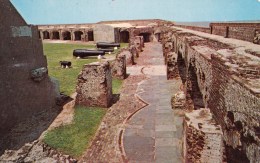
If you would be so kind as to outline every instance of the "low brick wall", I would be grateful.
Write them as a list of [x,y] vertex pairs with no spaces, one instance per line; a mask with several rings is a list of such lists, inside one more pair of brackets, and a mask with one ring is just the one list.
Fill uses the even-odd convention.
[[196,110],[185,114],[184,125],[184,156],[185,162],[189,162],[216,163],[222,163],[223,161],[223,136],[220,125],[216,125],[216,124],[209,109],[199,109],[201,110]]
[[[177,64],[178,73],[182,80],[184,87],[183,89],[186,96],[186,109],[198,109],[202,107],[210,108],[215,121],[222,127],[224,137],[225,146],[227,150],[227,160],[231,162],[259,162],[260,154],[258,147],[260,142],[259,137],[260,111],[259,113],[260,104],[259,79],[260,75],[259,66],[258,46],[240,41],[235,42],[229,39],[212,37],[209,33],[201,35],[197,32],[174,27],[170,27],[162,32],[162,44],[166,58],[171,51],[177,53],[177,60],[173,60],[173,65]],[[168,49],[166,45],[172,43],[173,46]]]
[[126,56],[124,55],[118,55],[115,60],[111,62],[111,70],[112,76],[118,79],[125,79],[126,77]]
[[78,83],[76,89],[77,94],[75,103],[76,105],[93,106],[106,107],[110,107],[112,103],[112,79],[110,67],[108,62],[104,62],[106,63],[93,63],[85,65],[84,65],[82,70],[78,77]]

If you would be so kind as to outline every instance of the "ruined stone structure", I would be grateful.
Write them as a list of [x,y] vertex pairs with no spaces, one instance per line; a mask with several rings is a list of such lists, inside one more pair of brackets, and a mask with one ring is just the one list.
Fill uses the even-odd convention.
[[[0,8],[1,12],[0,19],[1,23],[0,28],[0,33],[1,37],[0,44],[0,91],[0,99],[1,103],[0,110],[0,133],[1,137],[9,131],[10,131],[13,126],[17,124],[38,114],[49,111],[55,104],[55,100],[59,93],[56,88],[57,88],[48,75],[47,64],[46,58],[43,54],[42,44],[38,34],[38,30],[36,26],[28,25],[15,9],[9,0],[0,0]],[[3,144],[1,144],[1,149]]]
[[232,38],[246,41],[255,43],[256,44],[260,44],[259,32],[260,30],[260,23],[258,22],[253,22],[249,23],[241,22],[242,23],[236,22],[223,23],[225,22],[221,23],[210,23],[210,27],[199,27],[191,26],[177,25],[180,27],[189,29],[203,32],[222,36],[226,38]]
[[172,109],[185,109],[186,99],[185,93],[182,91],[180,91],[175,94],[173,96],[171,100],[172,105]]
[[78,83],[76,89],[77,94],[75,103],[76,105],[93,106],[106,107],[110,107],[112,102],[112,79],[110,66],[108,62],[102,63],[97,62],[97,63],[85,64],[81,72],[78,77]]
[[260,93],[259,89],[260,83],[260,66],[260,49],[259,45],[243,41],[228,39],[223,37],[171,26],[167,28],[163,27],[162,33],[162,41],[164,49],[164,55],[166,59],[171,52],[175,52],[177,56],[174,61],[175,69],[178,69],[176,76],[179,76],[182,80],[186,97],[186,105],[193,109],[205,108],[210,108],[214,118],[218,124],[220,124],[222,128],[225,146],[228,162],[260,162],[260,152],[259,148],[260,144],[259,134],[260,114]]
[[126,56],[124,55],[118,55],[114,61],[112,61],[111,66],[111,70],[112,76],[118,79],[125,79],[127,74],[126,73]]
[[96,42],[119,42],[119,28],[117,27],[111,26],[113,25],[101,24],[96,24],[94,28],[94,37]]
[[201,110],[196,110],[190,113],[186,113],[185,115],[184,126],[184,154],[185,162],[189,162],[196,163],[194,162],[209,163],[222,163],[223,161],[223,135],[220,126],[216,124],[209,109],[199,109]]
[[69,24],[65,25],[40,25],[39,28],[39,37],[43,40],[47,39],[56,40],[62,40],[81,41],[94,41],[93,30],[93,24]]
[[155,19],[153,20],[142,20],[134,21],[136,20],[114,21],[109,21],[101,22],[94,24],[76,24],[54,25],[39,25],[39,37],[43,40],[47,39],[56,40],[62,40],[81,41],[110,42],[124,43],[135,42],[131,40],[136,36],[143,36],[144,42],[148,42],[159,39],[160,31],[155,31],[155,27],[158,27],[158,24],[163,21]]

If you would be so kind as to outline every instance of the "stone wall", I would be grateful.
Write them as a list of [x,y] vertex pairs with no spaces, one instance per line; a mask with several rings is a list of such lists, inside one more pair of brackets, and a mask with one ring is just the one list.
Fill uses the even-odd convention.
[[94,41],[97,42],[116,42],[116,40],[115,36],[116,36],[115,32],[115,28],[113,26],[102,24],[96,24],[94,27],[93,31],[94,33]]
[[[225,37],[237,39],[246,41],[253,42],[256,35],[255,31],[260,29],[260,23],[211,23],[210,26],[211,26],[212,34],[220,35]],[[259,44],[258,41],[257,44]]]
[[112,79],[110,67],[109,62],[101,63],[96,62],[98,63],[93,63],[84,65],[82,70],[78,77],[78,81],[76,89],[77,94],[75,104],[78,105],[89,106],[110,107],[112,103]]
[[0,7],[1,13],[0,18],[1,22],[0,31],[1,38],[0,43],[0,70],[1,74],[0,79],[0,99],[1,103],[0,116],[0,135],[2,135],[11,129],[15,125],[22,121],[40,113],[44,112],[55,106],[55,100],[57,96],[56,87],[48,75],[46,58],[43,54],[42,44],[39,38],[38,30],[36,26],[27,25],[24,20],[14,8],[10,1],[4,0],[0,0]]
[[227,26],[212,26],[212,34],[219,35],[225,37],[227,36]]
[[258,32],[256,31],[260,31],[260,23],[244,23],[234,22],[232,23],[210,23],[210,27],[206,28],[208,27],[189,26],[185,25],[176,25],[174,26],[188,29],[202,32],[217,35],[222,36],[226,38],[232,38],[246,41],[255,43],[256,44],[260,44],[260,37],[258,37]]
[[147,38],[147,41],[145,41],[145,39],[143,36],[144,42],[151,42],[152,42],[154,37],[154,31],[153,27],[149,27],[148,26],[144,27],[132,28],[127,29],[129,30],[130,40],[130,44],[134,42],[136,36],[140,36],[142,34],[150,34],[149,38]]
[[125,55],[121,55],[119,54],[114,61],[111,62],[111,70],[112,76],[118,79],[125,79],[127,74],[126,73],[126,57]]
[[223,135],[220,126],[216,124],[209,109],[199,109],[201,110],[196,110],[192,112],[188,113],[185,114],[184,125],[184,158],[185,162],[189,162],[216,163],[222,163],[223,161]]
[[[164,32],[162,41],[166,58],[168,55],[167,51],[173,51],[177,54],[177,58],[173,64],[177,65],[178,73],[182,80],[184,85],[184,90],[186,97],[186,107],[190,106],[191,109],[200,109],[202,106],[210,108],[217,123],[221,125],[223,131],[224,139],[227,151],[227,157],[229,162],[259,162],[259,127],[260,122],[259,115],[260,102],[259,81],[260,76],[259,67],[260,63],[258,55],[260,51],[259,47],[252,43],[236,42],[220,37],[213,36],[209,34],[203,34],[193,31],[175,27],[170,27]],[[165,47],[167,43],[172,43],[171,50]]]

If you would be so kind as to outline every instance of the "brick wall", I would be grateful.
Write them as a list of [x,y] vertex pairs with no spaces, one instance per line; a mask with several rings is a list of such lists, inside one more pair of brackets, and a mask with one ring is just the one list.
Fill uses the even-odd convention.
[[248,42],[253,42],[254,37],[255,33],[255,29],[250,27],[234,27],[230,26],[229,28],[228,35],[229,38],[233,38],[241,40],[250,41]]
[[225,26],[212,26],[212,34],[219,35],[225,37],[227,36],[227,32],[226,34],[227,30],[227,27]]
[[[259,60],[256,55],[246,54],[245,47],[241,48],[241,44],[235,45],[232,47],[228,44],[190,33],[184,30],[177,30],[173,28],[173,35],[177,42],[177,52],[180,52],[181,56],[185,61],[186,69],[184,74],[187,80],[184,89],[187,95],[194,89],[187,83],[197,82],[205,107],[211,108],[214,119],[221,125],[223,132],[225,143],[228,150],[228,160],[232,162],[259,162],[260,154],[258,147],[259,147],[260,128],[258,127],[260,123],[260,114],[259,110],[260,106],[259,85],[257,85],[260,73],[259,71]],[[190,66],[192,66],[193,70],[196,74],[196,78],[189,77],[190,73]]]
[[[211,23],[210,25],[212,29],[212,34],[220,35],[220,36],[237,39],[246,41],[253,42],[255,35],[255,31],[260,29],[260,23]],[[259,42],[256,44],[260,44]]]

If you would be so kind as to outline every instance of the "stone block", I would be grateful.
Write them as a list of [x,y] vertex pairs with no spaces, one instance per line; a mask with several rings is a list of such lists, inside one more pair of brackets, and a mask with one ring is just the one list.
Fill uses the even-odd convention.
[[111,67],[111,72],[113,77],[120,79],[125,79],[126,77],[126,56],[124,55],[118,55],[116,59],[112,62]]
[[130,53],[134,56],[137,57],[139,57],[139,53],[140,53],[136,47],[135,45],[131,45],[129,48]]
[[166,60],[165,63],[166,61],[167,71],[167,77],[168,81],[170,79],[172,79],[179,76],[177,64],[177,54],[173,52],[169,52],[167,55],[166,57],[165,55]]
[[186,96],[184,92],[182,91],[177,92],[174,96],[173,96],[171,100],[173,110],[174,109],[184,109],[185,107],[186,100]]
[[82,70],[78,77],[78,81],[76,89],[77,94],[76,99],[76,105],[91,106],[106,107],[110,107],[112,102],[112,81],[111,70],[108,62],[102,63],[95,62],[97,63],[93,63],[84,65]]
[[212,116],[209,109],[203,109],[205,108],[202,109],[193,111],[185,114],[184,125],[184,143],[183,147],[184,151],[184,156],[185,162],[190,162],[217,163],[222,163],[223,157],[223,136],[222,131],[220,125],[217,125]]

